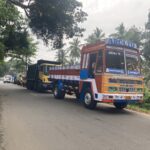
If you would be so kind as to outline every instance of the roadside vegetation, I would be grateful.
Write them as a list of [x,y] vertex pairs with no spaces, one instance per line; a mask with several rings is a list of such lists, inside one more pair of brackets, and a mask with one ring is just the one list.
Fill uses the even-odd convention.
[[150,115],[150,89],[146,87],[145,86],[144,97],[144,102],[143,103],[135,104],[131,104],[127,107],[130,109],[142,112],[147,113],[149,113]]
[[126,108],[140,112],[146,113],[150,114],[150,103],[144,102],[145,103],[136,104],[132,104],[128,105],[128,107]]

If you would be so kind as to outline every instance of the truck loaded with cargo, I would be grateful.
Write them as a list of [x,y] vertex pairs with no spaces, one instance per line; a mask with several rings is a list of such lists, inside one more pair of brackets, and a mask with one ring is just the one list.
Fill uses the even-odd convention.
[[52,89],[51,88],[51,82],[48,78],[49,75],[48,74],[49,68],[53,66],[61,64],[58,62],[52,61],[42,60],[38,60],[36,64],[30,65],[28,67],[26,81],[27,79],[26,83],[27,89],[32,90],[34,90],[38,92],[42,92],[48,90]]
[[113,103],[116,108],[121,109],[125,108],[128,104],[133,103],[142,102],[143,100],[144,85],[143,80],[143,76],[141,75],[140,60],[140,55],[138,50],[136,44],[131,42],[117,39],[113,39],[109,38],[96,44],[87,45],[82,48],[81,55],[81,61],[80,65],[68,66],[60,66],[50,67],[49,74],[49,78],[53,83],[53,93],[55,98],[59,99],[63,99],[66,94],[75,94],[80,101],[84,103],[85,107],[93,110],[98,102],[109,103]]

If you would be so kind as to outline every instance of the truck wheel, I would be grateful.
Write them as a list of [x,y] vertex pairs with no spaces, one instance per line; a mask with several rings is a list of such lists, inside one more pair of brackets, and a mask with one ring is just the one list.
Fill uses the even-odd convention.
[[36,91],[39,92],[44,92],[44,90],[43,90],[41,81],[38,81],[36,84]]
[[97,100],[96,102],[93,98],[93,94],[92,96],[91,90],[87,90],[84,92],[84,96],[83,103],[84,101],[84,106],[89,109],[95,109],[97,104]]
[[127,107],[127,103],[125,101],[124,103],[118,102],[114,102],[114,106],[118,109],[123,109]]
[[80,96],[79,92],[76,92],[75,95],[77,100],[81,99],[80,98]]
[[31,83],[27,82],[27,89],[30,90],[31,90],[30,84]]
[[57,88],[59,87],[55,86],[53,92],[55,98],[58,99],[64,99],[65,95],[65,94],[66,93],[61,90]]

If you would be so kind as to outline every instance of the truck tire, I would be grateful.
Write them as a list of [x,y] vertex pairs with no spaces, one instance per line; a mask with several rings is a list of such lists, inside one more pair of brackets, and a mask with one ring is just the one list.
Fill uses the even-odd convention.
[[80,95],[79,92],[75,92],[76,99],[79,100],[80,99]]
[[27,89],[30,90],[31,90],[30,84],[31,83],[27,82]]
[[30,81],[28,84],[28,88],[29,90],[33,90],[34,89],[34,85],[33,81]]
[[34,87],[35,91],[40,92],[38,93],[43,92],[44,92],[44,89],[42,88],[42,84],[40,80],[38,80],[38,81],[34,83]]
[[124,103],[119,102],[115,102],[113,103],[116,108],[119,109],[123,109],[127,107],[127,102],[122,102]]
[[59,89],[57,85],[54,87],[53,93],[55,98],[58,99],[64,99],[65,95],[65,92]]
[[92,93],[90,89],[86,90],[84,93],[83,102],[85,107],[89,109],[95,109],[97,104],[97,101],[94,100],[93,97]]

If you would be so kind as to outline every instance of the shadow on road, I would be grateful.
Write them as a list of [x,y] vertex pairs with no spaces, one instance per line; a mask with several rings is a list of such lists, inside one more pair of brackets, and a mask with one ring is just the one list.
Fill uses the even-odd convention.
[[[104,114],[119,115],[134,115],[134,113],[129,111],[126,109],[120,110],[115,108],[113,105],[101,103],[98,103],[97,106],[98,107],[94,110],[88,110],[91,111],[96,112]],[[78,106],[83,107],[84,110],[84,106],[82,106],[82,103],[78,100],[74,98],[65,98],[64,101],[67,101],[65,102],[69,103],[73,105],[77,105],[75,106],[80,107]]]
[[[57,107],[58,103],[60,105],[68,105],[68,107],[70,110],[69,106],[70,104],[70,107],[79,107],[74,109],[78,109],[79,108],[87,110],[88,109],[85,109],[81,102],[78,101],[80,100],[78,100],[73,96],[66,96],[64,100],[58,100],[53,98],[53,96],[52,92],[48,91],[49,92],[39,93],[38,93],[34,91],[26,90],[28,89],[18,86],[13,86],[13,88],[11,87],[7,87],[7,91],[9,92],[9,95],[11,95],[15,93],[16,97],[17,96],[19,92],[20,97],[21,95],[25,95],[30,93],[31,94],[35,94],[36,97],[37,95],[37,99],[34,99],[40,101],[40,100],[43,101],[48,101],[46,102],[50,101],[50,105],[53,105]],[[92,111],[97,113],[113,115],[134,115],[134,112],[131,112],[125,109],[124,110],[120,110],[116,109],[113,105],[99,103],[97,106],[98,107],[94,110],[89,110],[87,111]],[[6,94],[6,91],[2,94],[4,95],[4,93]]]
[[125,109],[121,110],[117,109],[115,107],[114,108],[112,104],[112,106],[108,104],[98,104],[97,109],[96,107],[96,111],[97,111],[104,114],[119,115],[129,115],[133,114],[133,113]]

